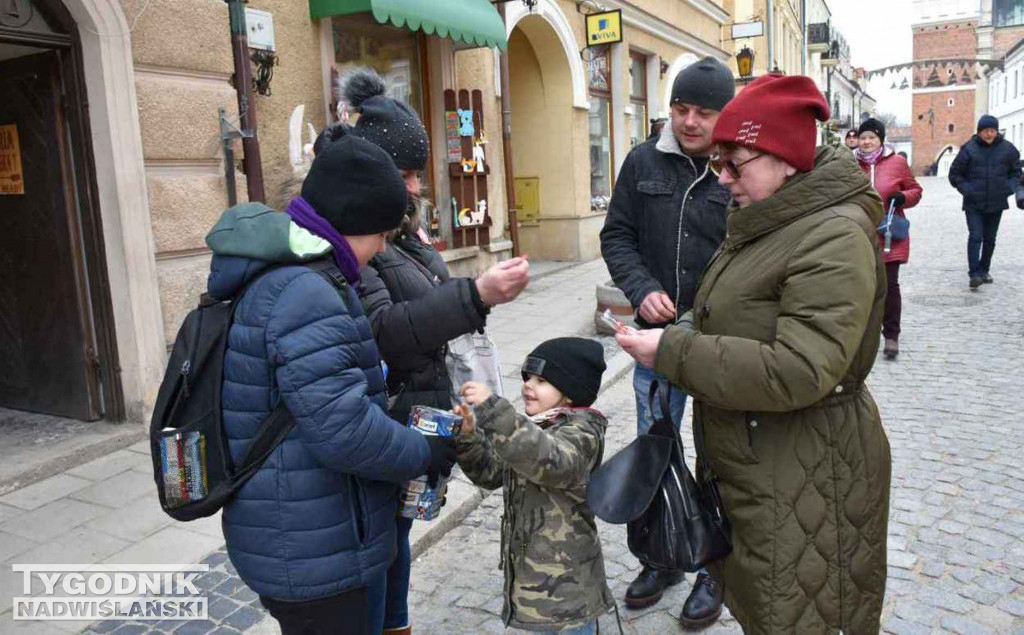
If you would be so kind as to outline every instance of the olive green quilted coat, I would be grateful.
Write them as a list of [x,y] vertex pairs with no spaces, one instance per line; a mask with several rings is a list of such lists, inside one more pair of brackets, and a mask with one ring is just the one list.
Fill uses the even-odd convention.
[[877,354],[886,282],[874,235],[883,213],[880,200],[846,149],[819,148],[814,170],[794,178],[769,199],[730,212],[727,239],[709,265],[694,302],[695,332],[676,325],[665,330],[657,352],[656,369],[695,397],[695,425],[704,424],[706,460],[718,483],[734,534],[734,552],[712,572],[724,583],[727,605],[747,633],[878,633],[886,578],[886,543],[891,463],[889,444],[874,401],[864,383]]

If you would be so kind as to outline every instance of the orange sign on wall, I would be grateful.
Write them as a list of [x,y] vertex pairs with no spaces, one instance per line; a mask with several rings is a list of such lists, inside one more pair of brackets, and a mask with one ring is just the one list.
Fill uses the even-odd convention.
[[19,142],[16,124],[8,124],[0,126],[0,195],[19,195],[24,194],[24,184]]

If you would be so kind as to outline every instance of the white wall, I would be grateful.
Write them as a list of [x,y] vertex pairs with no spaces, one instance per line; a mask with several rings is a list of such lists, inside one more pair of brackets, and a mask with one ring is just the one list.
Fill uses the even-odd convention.
[[913,24],[917,24],[978,17],[980,13],[980,0],[913,0]]
[[908,163],[912,165],[913,159],[913,154],[912,147],[913,145],[911,141],[905,141],[901,142],[893,143],[894,151],[897,153],[902,152],[906,154]]
[[1005,60],[1004,69],[994,71],[988,78],[988,113],[998,117],[1000,124],[1000,129],[1008,140],[1020,148],[1024,142],[1024,49],[1020,49]]

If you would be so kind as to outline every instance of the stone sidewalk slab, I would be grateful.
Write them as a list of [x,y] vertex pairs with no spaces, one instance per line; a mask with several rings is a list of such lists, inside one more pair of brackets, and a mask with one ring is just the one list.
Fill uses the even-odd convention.
[[220,548],[224,543],[223,536],[215,537],[188,530],[189,523],[177,523],[162,529],[142,540],[106,557],[103,562],[107,564],[184,564],[198,562],[208,554]]
[[46,542],[109,511],[104,507],[68,498],[55,501],[33,511],[28,512],[0,525],[0,531],[20,536],[38,542]]
[[104,514],[87,523],[86,527],[98,530],[133,543],[137,543],[163,528],[177,522],[167,515],[160,506],[158,498],[154,495],[145,497],[116,510],[105,509]]
[[144,475],[133,470],[127,470],[71,494],[72,498],[113,508],[119,508],[127,505],[143,496],[155,494],[155,485],[151,477],[147,480]]
[[140,454],[126,449],[117,451],[100,458],[67,471],[66,474],[94,481],[102,481],[136,467],[143,467],[152,470],[152,461],[148,454]]
[[32,549],[4,561],[8,565],[16,563],[31,564],[67,564],[71,563],[90,564],[96,563],[128,547],[130,543],[100,531],[83,527],[79,527],[61,535],[55,539],[40,543]]
[[90,486],[94,483],[86,479],[64,474],[58,474],[0,497],[0,504],[16,507],[25,510],[33,510]]

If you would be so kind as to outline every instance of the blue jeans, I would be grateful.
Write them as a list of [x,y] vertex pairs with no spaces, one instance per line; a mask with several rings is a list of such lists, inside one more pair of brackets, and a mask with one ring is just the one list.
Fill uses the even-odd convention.
[[542,631],[539,635],[596,635],[597,631],[597,620],[594,620],[580,627],[562,630],[560,631]]
[[981,277],[989,272],[996,241],[996,237],[1002,215],[1002,211],[986,213],[966,212],[966,217],[969,233],[967,248],[967,253],[970,277]]
[[396,556],[387,573],[386,597],[383,624],[384,629],[402,628],[410,625],[408,606],[408,596],[410,580],[411,558],[409,536],[413,520],[405,518],[396,518],[397,530],[396,534],[397,550]]
[[[633,379],[637,410],[637,432],[638,436],[645,433],[653,425],[654,416],[648,409],[650,386],[656,379],[659,383],[659,397],[655,399],[654,407],[657,414],[661,414],[660,392],[669,388],[670,385],[667,378],[651,369],[636,363]],[[669,398],[670,417],[678,430],[685,410],[687,394],[676,386],[671,386]]]

